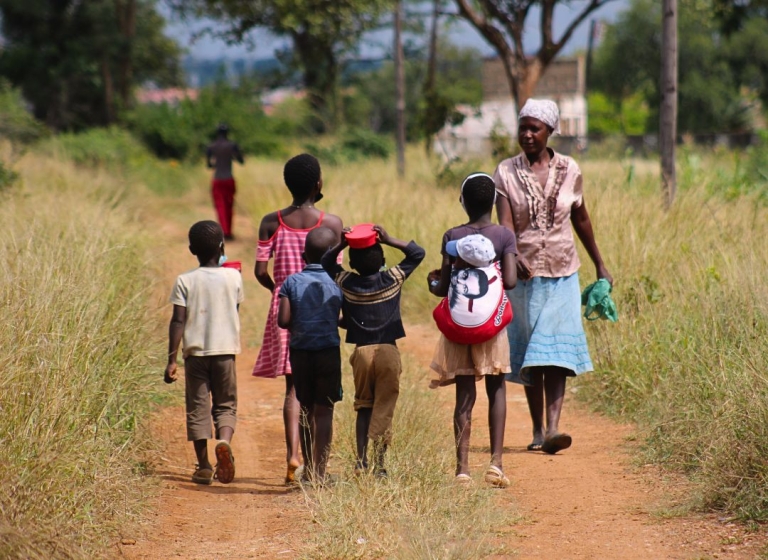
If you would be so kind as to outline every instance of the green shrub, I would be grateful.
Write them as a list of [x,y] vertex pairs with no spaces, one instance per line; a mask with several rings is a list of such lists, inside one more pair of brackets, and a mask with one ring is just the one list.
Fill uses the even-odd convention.
[[45,126],[34,118],[27,109],[23,98],[19,90],[13,88],[5,81],[0,79],[0,137],[7,139],[14,143],[29,144],[47,135],[48,131]]
[[335,165],[369,159],[387,159],[392,151],[392,142],[387,138],[370,131],[359,129],[352,129],[344,132],[340,139],[327,144],[313,142],[304,144],[304,148],[320,160],[322,164]]
[[[450,189],[458,188],[469,174],[483,170],[484,162],[476,159],[469,159],[465,160],[458,158],[454,158],[440,167],[435,174],[435,182],[438,187]],[[488,172],[492,173],[493,169]]]
[[392,142],[387,138],[369,130],[356,128],[348,131],[343,135],[340,146],[349,161],[360,159],[377,158],[384,159],[388,158],[392,151]]
[[126,131],[117,127],[97,128],[78,133],[67,133],[59,134],[42,147],[49,153],[55,152],[79,165],[102,166],[112,166],[128,164],[146,158],[149,154],[142,144]]
[[18,178],[18,173],[12,170],[0,160],[0,191],[7,189],[15,183]]

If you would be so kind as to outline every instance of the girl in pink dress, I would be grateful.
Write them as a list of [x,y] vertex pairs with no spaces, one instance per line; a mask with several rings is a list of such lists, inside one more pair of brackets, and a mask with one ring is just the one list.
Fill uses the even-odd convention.
[[[286,386],[283,414],[287,449],[287,470],[285,482],[289,484],[295,481],[295,471],[301,465],[299,449],[299,422],[300,410],[293,385],[289,357],[289,332],[276,326],[280,287],[288,276],[301,271],[305,265],[302,259],[306,237],[311,230],[321,226],[329,227],[339,238],[343,224],[339,217],[320,211],[313,206],[321,198],[322,182],[320,164],[316,158],[308,154],[302,154],[289,159],[284,168],[285,183],[293,198],[292,205],[263,217],[259,230],[259,240],[254,271],[257,281],[273,293],[261,348],[253,372],[253,376],[274,378],[284,375]],[[268,272],[268,261],[274,257],[273,279]]]

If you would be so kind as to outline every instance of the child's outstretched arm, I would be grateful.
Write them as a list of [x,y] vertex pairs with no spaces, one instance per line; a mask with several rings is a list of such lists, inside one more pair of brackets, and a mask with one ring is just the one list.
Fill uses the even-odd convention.
[[380,225],[374,225],[373,228],[377,233],[380,241],[383,244],[391,246],[400,250],[405,254],[405,258],[397,265],[407,278],[422,261],[426,254],[423,248],[418,245],[414,241],[406,242],[402,240],[391,237]]
[[186,307],[178,305],[174,305],[172,317],[169,326],[168,362],[165,370],[164,379],[165,383],[173,383],[178,379],[177,368],[177,352],[182,339],[186,321]]
[[341,251],[345,249],[348,245],[346,238],[346,233],[350,232],[352,228],[344,228],[341,233],[340,240],[336,245],[328,250],[323,256],[321,260],[321,264],[324,270],[335,280],[338,274],[344,271],[343,267],[338,264],[338,256]]

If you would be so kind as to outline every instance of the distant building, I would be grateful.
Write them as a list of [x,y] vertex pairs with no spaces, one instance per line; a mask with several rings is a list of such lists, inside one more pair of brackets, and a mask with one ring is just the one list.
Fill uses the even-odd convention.
[[198,89],[188,88],[167,88],[163,89],[157,88],[143,88],[136,91],[136,99],[139,104],[160,104],[165,103],[171,105],[177,105],[184,99],[196,100],[199,93]]
[[264,113],[269,116],[274,113],[275,107],[290,99],[302,99],[306,97],[306,92],[295,88],[288,87],[284,87],[267,91],[261,94],[260,99]]
[[[483,59],[482,76],[483,100],[479,108],[460,106],[455,108],[466,116],[464,121],[457,125],[447,125],[435,136],[434,151],[448,159],[464,156],[487,156],[491,150],[490,138],[493,132],[517,138],[517,109],[511,94],[503,65],[498,57]],[[547,68],[541,77],[534,92],[534,97],[553,100],[559,105],[561,119],[560,126],[562,136],[582,140],[587,136],[587,108],[585,82],[585,62],[583,57],[557,58]]]

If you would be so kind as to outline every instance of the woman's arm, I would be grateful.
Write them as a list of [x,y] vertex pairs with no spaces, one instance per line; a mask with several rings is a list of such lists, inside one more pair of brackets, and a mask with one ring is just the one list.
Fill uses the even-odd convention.
[[613,278],[605,266],[595,240],[591,221],[584,201],[582,199],[582,205],[571,208],[571,221],[574,229],[596,268],[596,274],[598,279],[605,278],[612,286],[613,282]]

